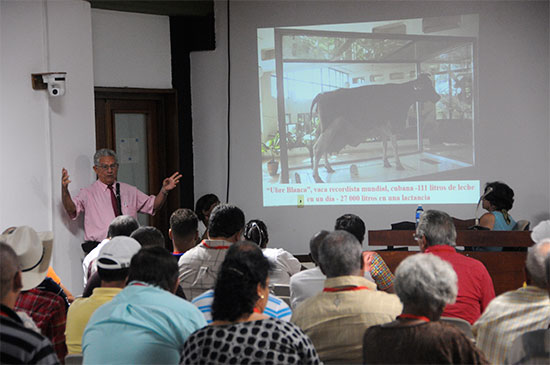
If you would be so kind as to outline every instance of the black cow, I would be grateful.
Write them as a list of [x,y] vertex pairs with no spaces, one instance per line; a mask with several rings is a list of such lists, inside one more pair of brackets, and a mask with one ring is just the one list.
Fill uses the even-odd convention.
[[316,182],[323,182],[318,173],[318,167],[321,156],[325,156],[325,166],[328,172],[334,172],[329,163],[328,158],[328,153],[338,153],[345,145],[355,146],[365,141],[366,137],[374,134],[383,138],[383,159],[385,167],[391,167],[387,157],[387,139],[391,139],[397,170],[403,170],[399,157],[395,132],[406,119],[408,110],[414,102],[438,101],[440,97],[436,92],[428,75],[422,74],[415,80],[400,84],[371,85],[354,88],[344,88],[318,94],[311,103],[311,115],[316,104],[320,122],[320,134],[314,146],[313,176]]

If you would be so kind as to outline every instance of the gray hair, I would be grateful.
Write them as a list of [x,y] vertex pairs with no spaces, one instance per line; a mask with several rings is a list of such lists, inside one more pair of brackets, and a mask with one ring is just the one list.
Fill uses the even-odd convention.
[[454,247],[456,244],[456,237],[457,237],[455,225],[451,217],[445,212],[434,210],[427,210],[421,217],[416,231],[417,235],[425,235],[428,246],[441,245],[448,245]]
[[331,232],[329,232],[325,230],[322,230],[318,232],[310,239],[309,248],[310,246],[310,254],[313,261],[317,264],[319,260],[319,248],[323,239]]
[[458,289],[457,284],[457,276],[451,265],[447,262],[432,254],[423,254],[419,253],[408,257],[400,263],[396,271],[395,286],[395,291],[402,303],[427,308],[433,313],[440,313],[447,304],[454,303],[456,299]]
[[139,223],[134,217],[127,215],[122,215],[115,217],[108,227],[108,231],[107,235],[109,238],[113,238],[117,236],[130,236],[135,230],[139,228]]
[[19,264],[17,256],[15,252],[11,246],[3,242],[0,242],[0,299],[3,300],[13,287],[13,282],[15,275],[19,269]]
[[103,157],[114,157],[115,161],[115,163],[118,163],[118,160],[117,155],[113,150],[104,148],[99,150],[94,154],[94,165],[99,167],[100,163],[100,158]]
[[528,248],[527,258],[526,263],[526,268],[528,272],[534,285],[541,288],[546,289],[549,284],[549,279],[546,274],[545,261],[550,255],[550,238],[543,240]]
[[354,275],[361,269],[362,257],[361,243],[351,234],[345,231],[334,231],[326,236],[321,243],[319,250],[319,264],[324,274],[329,278],[347,275]]

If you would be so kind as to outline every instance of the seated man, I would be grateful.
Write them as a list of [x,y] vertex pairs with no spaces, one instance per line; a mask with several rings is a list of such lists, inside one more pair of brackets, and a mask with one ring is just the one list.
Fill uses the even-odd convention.
[[208,227],[208,239],[203,240],[200,244],[194,247],[181,256],[178,263],[179,267],[179,276],[180,284],[188,301],[192,299],[206,291],[213,288],[220,267],[225,257],[228,248],[234,243],[240,240],[242,235],[245,223],[245,219],[243,211],[235,206],[222,204],[215,207],[211,214]]
[[170,218],[170,228],[168,233],[173,245],[173,255],[178,258],[182,256],[186,252],[195,246],[199,238],[198,227],[198,217],[191,209],[181,208],[173,212]]
[[527,280],[527,286],[500,295],[492,300],[481,316],[476,322],[472,329],[476,339],[476,344],[485,354],[491,363],[503,363],[509,348],[514,340],[526,332],[542,329],[548,329],[550,325],[550,301],[547,290],[549,278],[546,276],[545,261],[550,255],[550,237],[529,248],[525,268],[525,272]]
[[1,303],[0,308],[1,313],[0,318],[0,363],[5,364],[60,364],[51,342],[45,337],[31,329],[26,328],[18,315],[14,311],[15,302],[22,287],[22,277],[21,266],[18,261],[17,255],[11,246],[3,242],[0,242],[0,299]]
[[292,316],[291,321],[299,326],[311,339],[322,361],[326,363],[362,363],[362,337],[366,329],[373,325],[391,322],[401,313],[402,306],[397,296],[376,290],[376,285],[363,277],[361,245],[357,239],[349,233],[344,231],[335,231],[326,236],[320,245],[319,254],[319,260],[320,268],[327,278],[322,292],[306,300],[296,308]]
[[184,343],[190,334],[206,325],[206,321],[200,311],[190,303],[174,295],[178,282],[178,270],[175,258],[163,248],[159,247],[143,248],[132,257],[127,286],[111,301],[98,308],[90,319],[83,335],[82,346],[85,363],[93,364],[120,363],[130,364],[143,363],[174,364],[179,362]]
[[[372,278],[377,285],[378,290],[382,290],[393,294],[393,282],[395,278],[382,258],[378,253],[369,251],[363,252],[364,269],[367,279]],[[366,230],[365,224],[359,216],[352,214],[345,214],[337,219],[335,225],[335,230],[344,230],[354,235],[361,244],[363,243]]]
[[141,248],[140,244],[132,238],[121,236],[112,239],[105,245],[101,249],[97,260],[98,274],[101,282],[100,287],[95,288],[92,295],[88,298],[78,298],[70,307],[67,316],[67,322],[65,335],[69,354],[78,354],[82,352],[82,337],[85,328],[90,318],[97,308],[113,299],[126,285],[126,281],[128,277],[130,263],[132,256],[138,252]]
[[108,229],[107,237],[89,253],[85,257],[82,264],[84,276],[84,288],[87,284],[87,280],[98,270],[95,264],[96,257],[97,258],[102,247],[111,239],[118,236],[130,236],[132,232],[139,228],[139,222],[134,218],[127,215],[122,215],[113,219]]
[[61,296],[48,291],[42,290],[37,288],[46,277],[51,258],[53,242],[53,234],[49,232],[38,233],[29,226],[20,226],[9,233],[0,236],[0,240],[5,242],[15,250],[21,267],[23,284],[22,290],[17,297],[14,308],[18,312],[23,312],[30,316],[41,332],[45,336],[52,342],[58,358],[63,360],[67,352],[65,341],[66,308],[65,303]]
[[165,247],[165,238],[162,232],[158,228],[151,226],[141,226],[132,232],[130,237],[136,240],[140,244],[142,248],[155,247]]
[[492,279],[484,265],[479,261],[455,252],[456,230],[452,218],[446,213],[435,210],[427,210],[421,217],[416,231],[415,238],[419,244],[421,252],[431,253],[450,263],[457,274],[458,280],[458,292],[456,303],[447,305],[442,313],[442,317],[454,317],[464,319],[472,324],[478,319],[489,303],[495,296]]
[[313,236],[310,241],[310,257],[316,267],[299,272],[290,277],[290,300],[292,309],[296,309],[298,305],[308,298],[322,291],[326,277],[321,270],[318,263],[318,255],[319,247],[324,238],[330,233],[326,230],[322,230]]

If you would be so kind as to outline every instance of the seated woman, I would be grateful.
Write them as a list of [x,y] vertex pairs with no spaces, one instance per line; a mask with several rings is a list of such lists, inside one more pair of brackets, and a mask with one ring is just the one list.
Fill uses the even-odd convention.
[[294,324],[267,317],[263,312],[268,298],[268,274],[270,267],[269,262],[263,255],[259,247],[251,242],[240,242],[232,245],[227,252],[216,281],[212,311],[213,323],[193,333],[184,344],[181,361],[182,364],[227,363],[279,363],[284,364],[297,363],[320,364],[317,353],[310,339]]
[[514,198],[514,191],[507,185],[500,182],[488,182],[485,187],[485,192],[492,188],[492,191],[486,195],[483,201],[483,208],[489,212],[481,216],[479,225],[495,231],[512,231],[516,223],[513,218],[509,215],[508,211],[512,209]]
[[366,330],[363,340],[363,363],[368,364],[409,364],[413,363],[440,364],[487,364],[484,356],[466,336],[457,328],[452,325],[438,321],[445,306],[455,301],[457,293],[457,276],[450,264],[431,254],[416,254],[403,260],[396,270],[395,291],[403,305],[403,313],[394,321],[386,324],[373,326]]
[[199,224],[198,228],[199,234],[197,243],[201,242],[202,240],[206,238],[209,219],[210,215],[212,211],[216,206],[220,204],[219,198],[214,194],[207,194],[202,196],[197,200],[195,209],[195,213],[199,219]]
[[248,240],[256,243],[261,248],[263,253],[273,265],[273,270],[270,274],[270,284],[276,284],[289,285],[290,277],[301,270],[301,263],[291,254],[285,250],[280,248],[267,248],[269,238],[266,225],[262,220],[251,220],[246,224],[244,232],[244,237]]

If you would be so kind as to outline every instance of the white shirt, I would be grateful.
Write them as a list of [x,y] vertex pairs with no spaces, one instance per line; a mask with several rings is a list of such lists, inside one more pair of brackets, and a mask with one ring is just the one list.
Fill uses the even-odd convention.
[[301,268],[301,263],[293,255],[281,248],[266,248],[262,250],[265,257],[273,264],[274,268],[270,273],[270,284],[276,284],[289,285],[290,279],[291,276],[299,272]]
[[92,276],[97,270],[97,265],[96,260],[99,255],[101,248],[110,240],[107,238],[100,243],[91,251],[87,254],[83,261],[82,265],[84,276],[83,274],[83,279],[84,287],[86,287],[88,278]]

